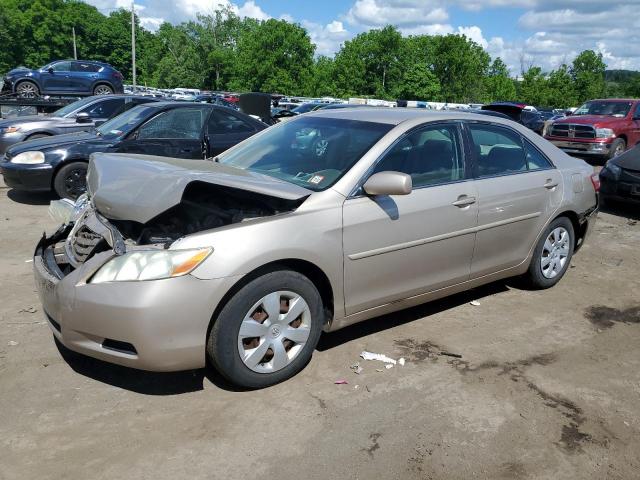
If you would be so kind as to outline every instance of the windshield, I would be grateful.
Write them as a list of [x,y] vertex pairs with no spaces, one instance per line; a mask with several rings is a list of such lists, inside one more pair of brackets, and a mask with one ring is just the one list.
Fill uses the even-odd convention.
[[342,119],[304,116],[268,129],[264,133],[243,142],[236,148],[218,157],[220,163],[278,178],[315,191],[321,191],[331,186],[355,164],[381,137],[391,129],[392,125]]
[[159,110],[153,107],[143,106],[137,106],[126,112],[111,119],[100,126],[96,130],[100,136],[108,139],[111,138],[117,138],[126,135],[154,112],[158,112]]
[[82,107],[90,103],[96,99],[88,96],[88,98],[82,99],[71,103],[55,111],[51,116],[60,118],[65,117],[69,114]]
[[573,115],[602,115],[618,117],[625,117],[628,113],[632,105],[632,102],[608,101],[590,101],[585,103],[575,111]]

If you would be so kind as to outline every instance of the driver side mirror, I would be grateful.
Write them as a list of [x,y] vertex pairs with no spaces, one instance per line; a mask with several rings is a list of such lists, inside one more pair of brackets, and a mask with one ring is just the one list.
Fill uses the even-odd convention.
[[373,175],[367,180],[363,186],[364,192],[368,195],[374,196],[381,195],[406,195],[411,193],[412,189],[412,180],[410,176],[404,173],[393,171],[383,171]]
[[48,73],[52,74],[54,73],[54,69],[51,67],[50,67],[47,69]]
[[78,113],[75,117],[76,124],[77,123],[90,123],[91,119],[88,113],[84,112],[80,113]]

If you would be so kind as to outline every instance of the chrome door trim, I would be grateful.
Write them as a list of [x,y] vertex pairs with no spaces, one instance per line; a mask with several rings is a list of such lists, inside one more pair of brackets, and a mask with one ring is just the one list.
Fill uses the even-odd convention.
[[538,217],[543,213],[541,212],[535,212],[533,213],[498,221],[483,225],[457,231],[435,236],[392,245],[362,252],[352,254],[347,256],[351,260],[357,260],[383,254],[390,253],[396,251],[436,242],[489,229]]

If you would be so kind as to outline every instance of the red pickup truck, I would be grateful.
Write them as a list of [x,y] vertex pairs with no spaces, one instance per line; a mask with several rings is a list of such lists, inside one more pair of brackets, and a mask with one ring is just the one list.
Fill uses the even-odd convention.
[[640,143],[640,100],[628,99],[603,99],[588,101],[576,110],[572,115],[554,122],[548,129],[544,137],[569,154],[585,155],[612,158],[635,146]]

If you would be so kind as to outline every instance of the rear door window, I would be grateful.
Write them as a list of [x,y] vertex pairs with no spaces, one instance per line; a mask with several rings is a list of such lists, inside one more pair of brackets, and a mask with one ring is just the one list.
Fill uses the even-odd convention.
[[212,135],[246,133],[255,131],[255,127],[234,114],[230,112],[219,110],[214,110],[211,115],[208,122],[208,133]]
[[95,73],[99,71],[101,67],[95,64],[83,62],[71,62],[71,71],[78,72]]

